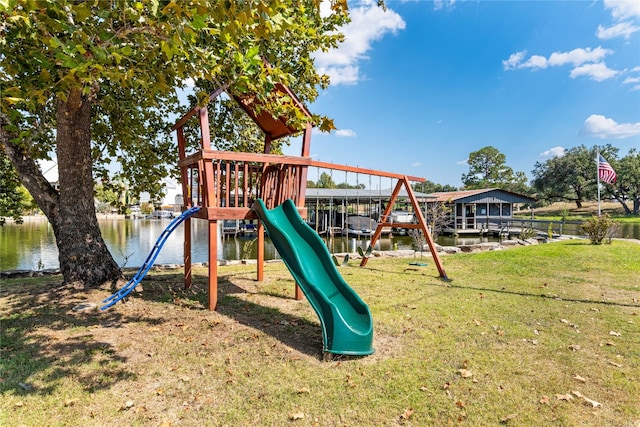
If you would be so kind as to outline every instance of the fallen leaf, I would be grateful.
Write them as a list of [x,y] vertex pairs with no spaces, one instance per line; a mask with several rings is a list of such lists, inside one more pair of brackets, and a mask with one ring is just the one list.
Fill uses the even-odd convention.
[[609,334],[611,336],[617,336],[617,337],[621,336],[621,334],[617,332],[613,331],[610,331]]
[[296,392],[299,394],[306,394],[310,393],[310,389],[306,387],[304,387],[300,389]]
[[304,418],[305,416],[305,414],[301,412],[297,412],[299,413],[294,413],[289,416],[290,420],[299,420]]
[[581,349],[581,346],[580,345],[572,344],[570,346],[569,344],[569,349],[574,350],[572,351],[577,351]]
[[78,399],[76,398],[72,399],[70,399],[64,402],[64,406],[67,407],[69,407],[75,405],[78,401]]
[[500,419],[502,420],[499,420],[503,423],[505,423],[512,419],[516,418],[517,416],[517,414],[510,414],[506,416]]
[[465,369],[460,369],[457,371],[461,376],[463,378],[469,378],[473,376],[473,375],[472,371]]
[[459,408],[464,408],[465,406],[464,402],[460,401],[456,401],[456,406],[461,407]]
[[586,381],[586,379],[577,374],[576,373],[573,378],[578,381],[585,383]]
[[593,400],[586,397],[583,397],[584,401],[589,404],[593,407],[601,407],[602,405],[602,404],[598,402]]
[[578,398],[583,399],[583,401],[587,404],[592,406],[593,407],[600,407],[603,405],[602,404],[594,400],[588,398],[578,391],[572,391],[572,394]]
[[622,365],[618,363],[611,361],[609,361],[607,362],[613,366],[618,367],[622,367]]
[[555,396],[557,400],[564,400],[568,401],[573,399],[573,396],[569,393],[565,394],[556,394]]
[[410,408],[405,408],[404,412],[400,416],[400,418],[406,420],[410,418],[414,413],[415,412],[414,409]]
[[550,400],[548,396],[544,395],[543,395],[539,401],[542,404],[549,404]]
[[476,326],[481,326],[482,324],[479,320],[475,319],[474,318],[474,322]]
[[134,401],[133,400],[129,400],[124,403],[124,404],[121,408],[121,410],[127,410],[131,409],[134,405]]

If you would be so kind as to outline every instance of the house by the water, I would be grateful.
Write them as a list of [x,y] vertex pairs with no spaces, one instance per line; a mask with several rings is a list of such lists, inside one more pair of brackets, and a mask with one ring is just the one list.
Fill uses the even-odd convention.
[[430,198],[427,203],[441,203],[450,208],[450,221],[443,231],[450,234],[474,234],[497,233],[510,223],[513,217],[514,210],[521,205],[531,205],[537,200],[531,197],[509,191],[493,188],[488,189],[468,190],[449,192],[438,192],[429,194]]

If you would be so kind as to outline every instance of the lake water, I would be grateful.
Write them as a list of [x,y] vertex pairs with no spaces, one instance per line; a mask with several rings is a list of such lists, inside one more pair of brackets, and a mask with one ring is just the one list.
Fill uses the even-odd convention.
[[[0,228],[0,270],[26,269],[32,270],[59,268],[58,253],[53,232],[45,217],[36,218],[30,217],[22,225],[8,224]],[[122,267],[138,267],[142,265],[153,248],[157,239],[169,223],[170,219],[128,219],[99,217],[100,228],[105,241],[116,261]],[[256,244],[253,237],[231,237],[218,240],[218,260],[241,260],[248,249],[250,259],[256,259]],[[169,237],[156,260],[156,264],[181,264],[183,260],[183,227],[181,224]],[[207,222],[202,220],[192,220],[192,258],[195,263],[208,261],[208,231]],[[358,246],[365,249],[368,243],[366,239],[336,237],[329,240],[328,245],[332,253],[356,252]],[[382,237],[376,245],[375,250],[412,249],[412,239],[407,236]],[[490,240],[490,238],[464,238],[440,237],[437,242],[442,245],[452,245],[469,244]],[[640,224],[622,224],[619,237],[640,239]],[[265,259],[277,259],[279,254],[267,238],[265,248]],[[575,231],[565,225],[565,233],[578,234],[578,225]]]

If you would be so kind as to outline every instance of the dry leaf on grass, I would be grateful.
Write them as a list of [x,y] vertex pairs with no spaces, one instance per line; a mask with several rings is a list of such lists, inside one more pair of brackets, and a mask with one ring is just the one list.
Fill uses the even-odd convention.
[[617,332],[613,331],[610,331],[609,334],[610,336],[614,336],[618,337],[622,335],[621,334]]
[[583,400],[586,404],[590,405],[595,408],[596,407],[600,407],[603,405],[602,404],[598,402],[588,398],[578,391],[572,391],[572,394],[578,398],[583,399]]
[[463,378],[469,378],[473,376],[473,375],[472,371],[465,369],[460,369],[457,371],[461,376]]
[[299,413],[295,413],[291,414],[289,418],[294,421],[297,420],[303,419],[305,416],[305,414],[301,412],[297,412]]
[[513,419],[517,417],[517,414],[510,414],[500,419],[501,423],[507,423],[508,421]]
[[574,379],[581,382],[585,383],[587,380],[579,375],[577,374],[575,375],[574,375],[573,379]]
[[70,399],[65,401],[64,404],[65,407],[69,407],[75,405],[78,401],[78,399],[76,398],[72,399]]
[[542,404],[549,404],[550,400],[548,396],[544,395],[543,395],[539,401]]
[[408,420],[414,413],[415,412],[414,409],[410,408],[405,408],[404,412],[400,415],[400,418],[406,420]]
[[569,393],[565,394],[556,394],[555,396],[557,400],[564,400],[569,401],[573,399],[573,396]]

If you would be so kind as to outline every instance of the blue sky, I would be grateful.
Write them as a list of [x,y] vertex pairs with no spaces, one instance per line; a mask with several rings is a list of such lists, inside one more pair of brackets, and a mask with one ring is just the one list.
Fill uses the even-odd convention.
[[[582,144],[589,146],[609,143],[619,148],[619,156],[625,156],[631,148],[640,149],[640,1],[402,1],[386,0],[386,12],[371,2],[349,2],[353,22],[343,29],[346,39],[339,49],[316,56],[316,67],[331,76],[332,85],[309,107],[313,112],[333,117],[338,130],[329,134],[313,133],[311,156],[317,160],[424,177],[437,183],[461,186],[461,176],[468,171],[468,154],[490,144],[506,155],[507,165],[530,176],[535,163]],[[286,153],[299,155],[299,143],[295,141]],[[344,182],[344,173],[333,179]],[[368,177],[360,177],[360,181],[368,185]],[[380,185],[375,178],[372,188]]]

